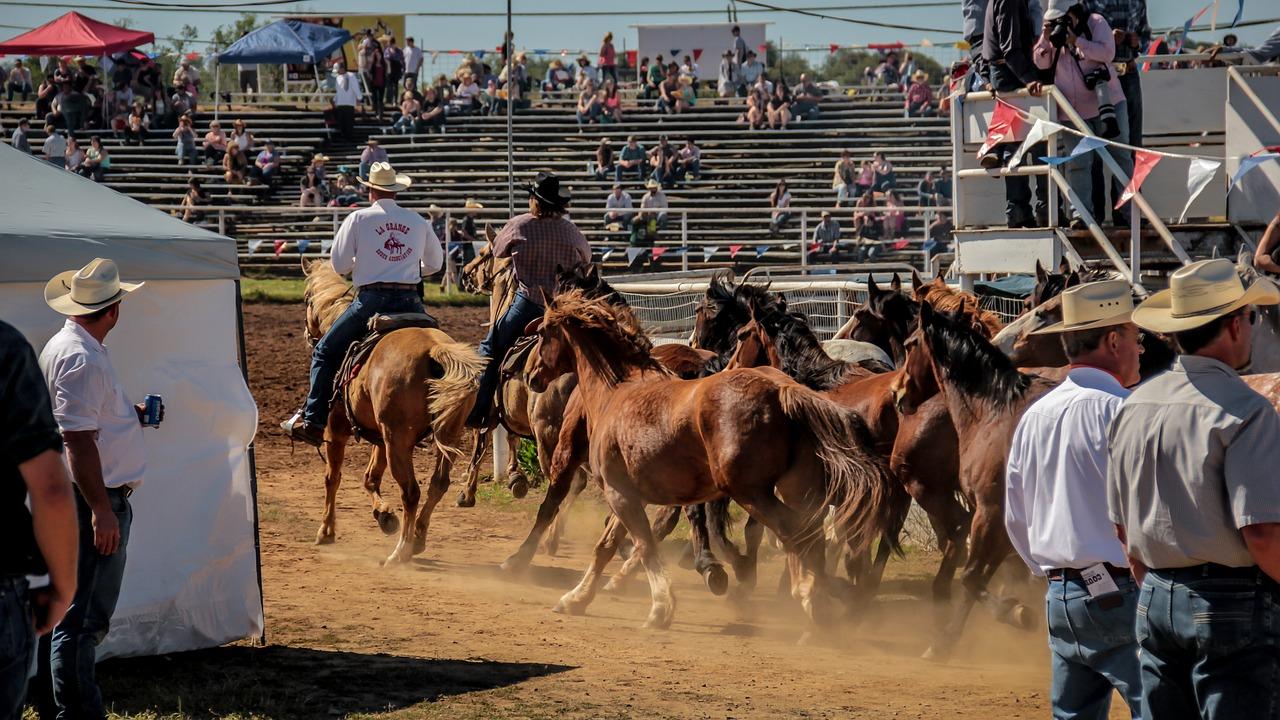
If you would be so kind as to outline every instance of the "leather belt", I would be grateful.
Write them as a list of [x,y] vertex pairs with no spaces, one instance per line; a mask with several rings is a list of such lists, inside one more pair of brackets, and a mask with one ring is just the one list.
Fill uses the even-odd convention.
[[358,291],[370,290],[377,291],[407,291],[414,292],[418,289],[416,284],[405,283],[375,282],[358,287]]
[[[1082,570],[1073,568],[1058,568],[1047,571],[1047,577],[1051,580],[1080,580],[1082,577]],[[1116,567],[1106,562],[1105,566],[1111,576],[1116,579],[1122,579],[1131,578],[1131,571],[1126,567]]]
[[121,487],[106,488],[106,490],[109,494],[113,493],[122,495],[126,498],[128,498],[134,493],[134,487],[126,485]]

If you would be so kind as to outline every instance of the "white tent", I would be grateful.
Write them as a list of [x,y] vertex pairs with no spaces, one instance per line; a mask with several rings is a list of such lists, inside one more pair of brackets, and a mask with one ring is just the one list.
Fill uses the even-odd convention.
[[124,279],[146,281],[146,286],[125,301],[120,323],[106,342],[129,398],[140,401],[147,392],[163,395],[167,418],[160,428],[145,430],[149,467],[144,484],[131,499],[135,511],[122,594],[100,656],[153,654],[213,646],[262,633],[263,618],[257,536],[256,491],[250,447],[258,415],[243,375],[237,265],[234,241],[188,224],[0,143],[0,258],[0,318],[18,328],[38,351],[64,321],[43,303],[43,284],[58,271],[80,267],[97,256],[114,259]]

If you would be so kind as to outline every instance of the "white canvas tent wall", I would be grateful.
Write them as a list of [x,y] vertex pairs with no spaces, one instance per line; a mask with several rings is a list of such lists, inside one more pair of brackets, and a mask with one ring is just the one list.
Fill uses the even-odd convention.
[[43,303],[43,284],[58,271],[81,267],[96,256],[115,259],[125,280],[146,280],[146,286],[123,302],[121,321],[106,343],[129,398],[140,401],[146,393],[162,394],[168,411],[162,427],[144,431],[149,461],[145,483],[132,497],[135,513],[121,598],[100,656],[151,654],[208,647],[262,633],[263,619],[257,543],[255,490],[250,449],[258,415],[240,367],[239,273],[233,240],[187,224],[108,189],[0,144],[0,257],[0,318],[18,328],[38,351],[64,321]]
[[[664,62],[681,64],[684,55],[698,55],[698,80],[715,80],[718,76],[719,67],[724,51],[733,49],[734,41],[731,30],[735,23],[712,23],[707,24],[655,25],[638,25],[638,57],[654,59],[659,54],[664,56]],[[761,63],[766,63],[765,54],[758,48],[766,42],[766,23],[737,23],[748,49],[756,52]]]

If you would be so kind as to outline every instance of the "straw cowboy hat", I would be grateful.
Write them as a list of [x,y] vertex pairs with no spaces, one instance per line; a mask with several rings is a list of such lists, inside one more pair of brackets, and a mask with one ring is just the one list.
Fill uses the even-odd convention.
[[44,291],[45,301],[52,309],[61,314],[71,316],[87,315],[119,302],[128,294],[142,287],[144,283],[129,283],[121,282],[116,264],[110,259],[96,258],[79,270],[69,270],[58,274],[47,283]]
[[922,82],[927,81],[929,77],[925,71],[921,70],[916,70],[911,77],[912,80]]
[[464,207],[467,209],[483,209],[484,205],[473,199],[469,198],[464,202]]
[[1069,288],[1061,294],[1062,321],[1032,332],[1031,334],[1047,334],[1081,331],[1124,324],[1131,321],[1134,308],[1129,284],[1122,280],[1109,280],[1089,283]]
[[362,185],[387,192],[398,192],[408,189],[412,184],[412,179],[404,174],[398,174],[390,164],[385,162],[374,162],[371,167],[368,174],[368,180],[357,179]]
[[656,189],[660,187],[659,181],[651,177],[645,182],[645,187],[649,189]]
[[1268,278],[1260,278],[1245,289],[1233,265],[1228,259],[1219,258],[1196,262],[1177,269],[1170,278],[1170,287],[1153,295],[1139,306],[1133,313],[1133,322],[1143,328],[1154,332],[1173,333],[1194,329],[1249,305],[1280,305],[1280,289]]

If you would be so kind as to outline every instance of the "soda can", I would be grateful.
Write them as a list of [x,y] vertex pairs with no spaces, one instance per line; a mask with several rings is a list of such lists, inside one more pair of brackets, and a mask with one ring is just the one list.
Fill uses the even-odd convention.
[[156,428],[159,428],[162,402],[162,397],[157,394],[148,394],[145,398],[143,425]]

